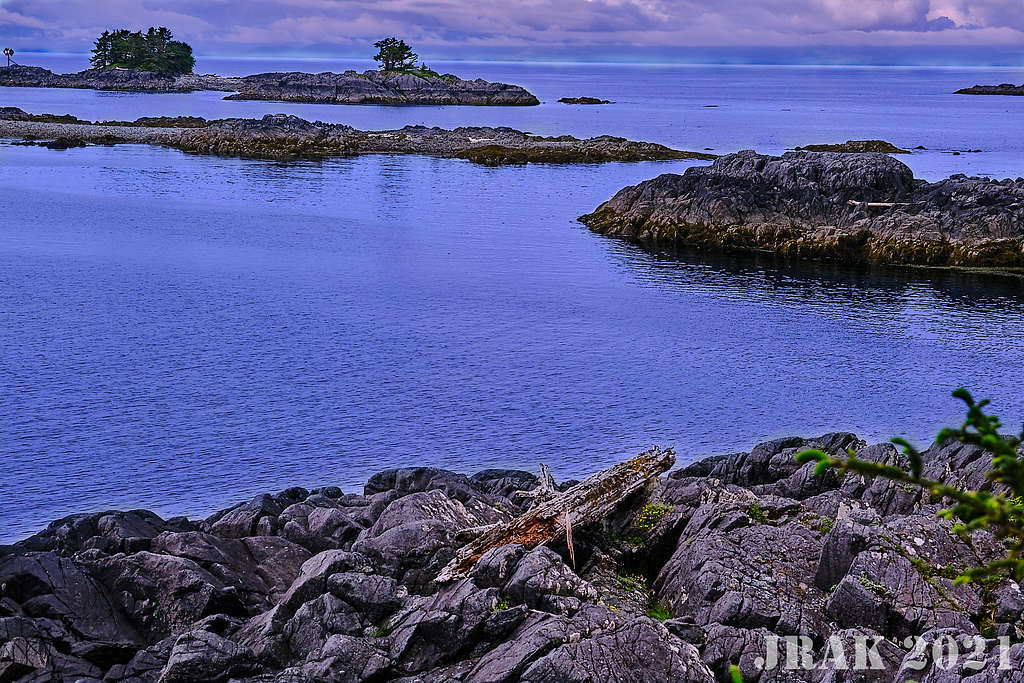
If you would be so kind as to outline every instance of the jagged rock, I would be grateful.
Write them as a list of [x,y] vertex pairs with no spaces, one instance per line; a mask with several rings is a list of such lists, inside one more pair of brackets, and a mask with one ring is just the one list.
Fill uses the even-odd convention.
[[973,546],[965,543],[951,533],[950,524],[926,513],[893,520],[876,529],[866,548],[858,553],[829,599],[825,611],[843,627],[865,626],[882,633],[893,634],[898,640],[936,628],[953,628],[964,634],[978,633],[974,620],[981,620],[986,603],[975,584],[956,585],[953,580],[963,566],[978,566],[999,556],[998,542],[982,532],[976,533]]
[[182,631],[198,620],[208,615],[221,613],[245,617],[247,610],[236,587],[227,585],[192,559],[143,551],[130,555],[82,558],[90,572],[115,591],[116,603],[149,640],[160,639]]
[[266,520],[265,535],[273,534],[278,530],[277,518],[286,507],[306,499],[308,493],[303,489],[289,489],[276,496],[265,494],[257,496],[248,502],[217,514],[206,521],[211,533],[228,538],[241,538],[256,535],[261,521]]
[[677,639],[650,618],[638,617],[624,623],[612,618],[607,630],[591,632],[591,636],[578,642],[568,642],[537,660],[523,673],[521,681],[537,683],[588,683],[592,681],[610,683],[626,680],[653,681],[667,680],[691,683],[709,683],[715,679],[701,661],[697,649]]
[[514,573],[504,585],[503,594],[515,602],[525,604],[532,608],[557,613],[575,611],[582,603],[597,600],[598,592],[589,584],[580,578],[563,562],[561,557],[549,548],[541,547],[530,551],[521,557]]
[[307,602],[301,606],[283,628],[283,635],[287,640],[292,654],[302,659],[320,650],[332,634],[357,634],[363,629],[363,623],[359,614],[348,603],[328,593]]
[[1024,265],[1024,179],[1003,181],[959,175],[934,183],[915,180],[909,168],[889,155],[792,152],[777,158],[746,151],[719,158],[712,165],[689,169],[682,175],[667,174],[623,190],[581,220],[596,232],[646,243],[735,251],[769,250],[792,257],[848,262],[874,262],[950,266],[1016,267]]
[[674,553],[661,570],[655,583],[656,597],[670,606],[674,615],[690,615],[701,625],[716,623],[747,628],[763,627],[783,635],[827,632],[826,621],[821,611],[825,596],[814,584],[814,569],[821,552],[822,534],[796,520],[798,507],[785,499],[757,499],[749,494],[745,497],[724,489],[710,491],[685,528]]
[[411,493],[395,500],[383,511],[373,526],[364,533],[363,538],[379,536],[384,533],[399,526],[420,521],[434,520],[448,523],[457,529],[487,525],[507,521],[511,518],[509,514],[498,510],[475,498],[468,498],[466,505],[437,489],[427,491]]
[[[813,674],[815,683],[889,683],[894,680],[893,673],[898,670],[906,654],[904,650],[876,632],[869,629],[840,629],[831,635],[837,645],[835,652],[823,652],[821,658],[816,660]],[[858,647],[864,648],[863,660],[864,668],[858,668]],[[872,656],[868,654],[866,647],[872,647],[877,660],[872,662]]]
[[252,653],[242,646],[207,631],[200,630],[186,633],[177,638],[172,649],[167,663],[160,675],[157,683],[186,683],[221,680],[233,675],[246,672],[252,666]]
[[382,651],[366,640],[340,634],[330,636],[316,658],[301,667],[301,672],[315,681],[329,680],[335,683],[358,683],[379,678],[393,666],[393,661]]
[[488,469],[475,474],[469,479],[472,486],[482,492],[504,498],[510,498],[515,492],[532,490],[537,486],[538,480],[537,476],[529,472],[518,470],[496,469]]
[[139,635],[122,613],[113,606],[113,601],[105,587],[73,560],[50,553],[29,552],[0,559],[0,593],[20,605],[20,610],[29,618],[54,620],[61,623],[69,630],[87,639],[134,643],[141,642]]
[[309,600],[327,592],[327,584],[329,577],[333,574],[361,568],[367,560],[356,553],[339,550],[329,550],[320,553],[306,561],[301,567],[299,575],[294,581],[282,598],[279,604],[289,609],[294,610]]
[[1002,583],[993,590],[993,596],[994,606],[993,617],[997,622],[1014,623],[1019,621],[1024,610],[1024,595],[1018,582],[1008,580]]
[[353,550],[362,553],[371,558],[382,571],[395,577],[412,592],[421,593],[432,592],[437,574],[454,556],[454,538],[458,527],[449,522],[437,520],[425,520],[400,525],[386,531],[378,536],[361,539],[352,545]]
[[836,520],[824,539],[814,580],[815,586],[824,591],[831,591],[847,573],[859,553],[867,549],[878,536],[872,527],[880,521],[876,515],[862,515],[852,514]]
[[189,531],[196,527],[190,522],[182,518],[164,520],[155,514],[144,509],[123,512],[113,511],[90,514],[73,515],[51,523],[47,529],[18,544],[23,550],[52,551],[62,555],[70,555],[84,549],[95,548],[108,552],[126,551],[130,552],[146,549],[148,540],[166,531]]
[[[861,459],[906,465],[891,445],[865,446],[851,434],[837,434],[813,439],[781,439],[656,480],[672,458],[660,457],[658,469],[629,475],[629,496],[601,490],[608,507],[597,518],[574,525],[576,568],[571,568],[563,535],[557,533],[549,545],[498,544],[482,551],[462,575],[439,581],[467,530],[508,518],[525,504],[537,478],[517,471],[486,471],[470,477],[426,467],[391,471],[372,478],[365,495],[345,494],[338,488],[294,489],[228,509],[199,524],[137,512],[70,516],[23,543],[0,550],[0,679],[23,683],[55,679],[136,683],[233,679],[239,683],[395,680],[405,682],[726,681],[730,664],[739,664],[748,683],[839,683],[897,681],[1019,681],[1020,644],[1008,652],[1017,669],[1000,671],[993,637],[1024,638],[1020,584],[953,585],[960,568],[985,564],[1005,552],[997,539],[983,531],[954,535],[951,522],[935,517],[942,504],[916,491],[854,475],[815,478],[792,458],[808,446],[839,452],[852,447]],[[903,636],[968,638],[985,632],[987,670],[947,669],[926,661],[922,670],[911,668]],[[981,485],[990,461],[977,450],[946,444],[925,451],[925,473],[958,485]],[[877,637],[882,670],[851,672],[829,658],[830,643],[840,643],[849,657],[858,638]],[[756,667],[770,647],[786,636],[804,637],[811,670]],[[355,542],[337,533],[342,518],[359,529]],[[588,481],[622,483],[618,467]],[[647,615],[668,611],[672,616],[661,625]],[[338,543],[344,546],[311,554],[310,549]]]
[[330,593],[352,606],[362,617],[364,621],[373,624],[379,624],[399,608],[409,592],[403,587],[399,586],[393,578],[359,572],[342,572],[331,575],[328,579],[327,586]]
[[865,445],[855,435],[847,433],[835,433],[812,439],[795,438],[779,439],[757,445],[750,453],[739,453],[719,462],[708,475],[726,482],[746,487],[772,484],[789,477],[801,470],[801,466],[796,462],[795,456],[801,451],[811,449],[820,449],[827,453],[836,454],[844,454],[848,448]]

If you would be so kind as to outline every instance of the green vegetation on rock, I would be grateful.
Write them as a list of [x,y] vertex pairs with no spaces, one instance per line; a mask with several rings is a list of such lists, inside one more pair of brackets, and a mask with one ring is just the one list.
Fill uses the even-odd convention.
[[116,68],[154,72],[164,75],[175,76],[192,72],[195,62],[190,45],[173,39],[173,33],[165,27],[150,27],[145,34],[124,29],[103,32],[96,40],[90,61],[94,68]]
[[976,401],[966,389],[960,388],[952,394],[966,404],[967,416],[961,427],[941,430],[936,443],[954,441],[978,447],[992,455],[992,467],[986,476],[998,486],[995,492],[967,490],[924,477],[922,473],[924,464],[921,452],[904,439],[895,437],[892,442],[902,447],[910,465],[906,468],[861,460],[851,450],[847,457],[834,457],[817,450],[808,450],[796,456],[801,463],[817,462],[816,473],[820,474],[831,468],[908,484],[926,491],[935,499],[950,499],[953,505],[939,513],[942,518],[962,520],[955,530],[962,533],[985,529],[1003,541],[1007,549],[1005,557],[980,567],[964,568],[956,577],[957,582],[982,581],[994,577],[1008,575],[1019,581],[1024,579],[1024,506],[1024,463],[1019,452],[1024,440],[1024,431],[1019,435],[1006,437],[998,432],[1002,425],[997,417],[984,413],[988,400]]
[[670,607],[661,601],[650,608],[647,615],[651,618],[662,622],[672,618],[673,616],[670,611]]
[[636,528],[643,531],[647,531],[654,528],[664,519],[665,515],[673,509],[671,505],[649,504],[643,507],[636,515],[634,523]]

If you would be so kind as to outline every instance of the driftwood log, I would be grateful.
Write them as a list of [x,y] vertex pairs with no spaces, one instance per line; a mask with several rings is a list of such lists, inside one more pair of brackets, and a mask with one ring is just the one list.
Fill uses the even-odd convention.
[[671,468],[675,461],[673,450],[655,447],[630,460],[616,465],[590,477],[562,493],[542,499],[527,512],[506,523],[495,525],[458,550],[455,557],[439,575],[437,581],[441,583],[465,577],[482,555],[493,548],[509,544],[520,544],[529,549],[545,544],[566,533],[565,514],[571,514],[571,525],[581,529],[608,518],[622,502],[641,489],[653,478]]

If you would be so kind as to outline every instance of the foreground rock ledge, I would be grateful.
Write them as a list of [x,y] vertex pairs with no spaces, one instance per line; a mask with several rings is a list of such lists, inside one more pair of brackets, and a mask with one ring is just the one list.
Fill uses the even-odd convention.
[[956,175],[935,184],[915,179],[907,166],[888,155],[794,152],[778,157],[747,151],[718,158],[712,165],[689,169],[682,175],[666,174],[623,190],[580,220],[596,232],[643,242],[652,246],[683,246],[726,251],[769,251],[792,257],[843,262],[1015,268],[1024,267],[1024,179],[996,180]]
[[609,136],[579,139],[570,136],[540,137],[505,127],[460,127],[452,130],[415,126],[383,131],[361,131],[346,125],[309,121],[285,114],[267,115],[260,119],[233,118],[209,121],[195,117],[152,117],[129,122],[124,121],[92,122],[65,115],[29,114],[17,108],[0,108],[0,137],[26,139],[30,141],[60,141],[62,149],[83,143],[112,144],[127,142],[156,144],[196,153],[266,159],[317,159],[365,154],[417,154],[463,158],[486,165],[533,163],[588,163],[715,158],[706,154],[675,150],[662,145]]
[[145,92],[189,92],[197,90],[210,90],[235,92],[223,98],[231,100],[263,100],[331,104],[536,106],[540,100],[521,86],[489,82],[481,79],[465,80],[450,74],[438,77],[376,71],[333,73],[274,72],[238,77],[190,74],[174,77],[151,72],[111,69],[91,69],[71,74],[58,74],[41,67],[15,65],[0,69],[0,86],[69,88]]
[[[729,665],[739,663],[747,681],[919,681],[923,683],[1019,681],[1024,659],[1021,625],[1024,596],[1017,582],[954,585],[957,570],[1001,556],[1001,545],[984,531],[957,537],[950,523],[936,518],[939,504],[904,486],[831,472],[819,478],[793,457],[807,446],[890,464],[905,464],[891,444],[867,445],[852,434],[838,433],[811,439],[787,438],[758,445],[751,452],[715,457],[657,477],[667,454],[653,450],[647,457],[659,467],[635,472],[646,483],[595,522],[574,524],[574,555],[560,533],[531,549],[517,543],[491,547],[459,578],[443,583],[436,579],[463,545],[533,508],[539,480],[528,472],[489,469],[471,476],[430,468],[388,470],[372,477],[360,493],[345,493],[335,487],[263,495],[202,520],[162,519],[147,510],[68,516],[38,535],[0,552],[0,680],[7,681],[372,681],[644,681],[726,681]],[[925,476],[987,491],[989,460],[975,448],[955,444],[931,449],[925,454]],[[906,637],[963,639],[977,635],[985,647],[961,654],[982,668],[947,669],[903,646]],[[807,635],[813,671],[761,671],[755,663],[775,637]],[[849,648],[862,637],[876,639],[881,671],[842,670],[825,654],[829,638]],[[999,670],[997,636],[1006,638],[1008,670]],[[620,482],[621,467],[591,482]]]

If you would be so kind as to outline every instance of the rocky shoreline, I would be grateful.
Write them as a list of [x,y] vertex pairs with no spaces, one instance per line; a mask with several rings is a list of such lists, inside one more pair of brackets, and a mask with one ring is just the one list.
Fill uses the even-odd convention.
[[955,91],[955,94],[992,95],[1024,96],[1024,85],[1006,84],[998,85],[977,85]]
[[114,69],[92,69],[70,74],[58,74],[44,68],[16,65],[0,69],[0,86],[70,88],[162,93],[207,90],[233,92],[225,100],[262,100],[330,104],[521,106],[539,105],[539,99],[521,86],[489,82],[481,79],[465,80],[452,75],[430,76],[375,71],[313,74],[299,72],[265,73],[241,77],[190,74],[174,77],[148,72]]
[[[808,447],[890,464],[906,464],[891,444],[867,445],[851,433],[835,433],[812,439],[790,438],[759,444],[753,451],[708,459],[656,476],[674,458],[657,449],[607,472],[629,472],[634,463],[660,463],[656,470],[640,470],[632,490],[600,519],[566,524],[565,515],[550,519],[552,533],[494,547],[468,560],[464,574],[451,574],[461,548],[530,517],[530,513],[617,480],[606,474],[548,489],[532,472],[490,469],[471,476],[426,467],[380,472],[357,494],[330,486],[261,495],[203,520],[166,519],[143,510],[72,515],[14,546],[0,547],[0,680],[157,681],[168,683],[192,681],[538,681],[728,681],[730,665],[739,664],[746,681],[918,681],[922,683],[1018,681],[1024,657],[1021,586],[1012,580],[959,586],[952,579],[961,569],[1001,556],[1001,545],[984,531],[956,535],[950,522],[935,517],[940,503],[905,485],[830,472],[815,477],[812,464],[798,465],[794,455]],[[925,477],[991,491],[985,473],[991,461],[972,445],[933,446],[925,455]],[[945,637],[974,638],[983,646],[967,654],[978,667],[948,668],[928,650],[913,651],[915,637],[930,642]],[[805,636],[809,669],[788,670],[783,664],[763,672],[758,665],[778,638]],[[860,640],[874,643],[879,669],[860,671],[836,665],[834,649]],[[572,528],[571,552],[564,527]]]
[[80,143],[113,144],[124,142],[157,144],[190,152],[226,156],[283,160],[298,159],[318,159],[365,154],[417,154],[461,158],[487,165],[530,163],[596,163],[614,161],[641,161],[679,159],[712,159],[712,155],[675,150],[661,145],[608,136],[580,139],[568,136],[542,137],[503,127],[460,127],[452,130],[415,126],[383,131],[361,131],[345,125],[309,121],[290,115],[267,115],[260,119],[225,119],[209,121],[196,117],[151,117],[129,121],[88,122],[73,117],[48,114],[28,114],[18,108],[0,108],[0,138],[18,138],[33,142],[62,140],[74,146]]
[[1024,268],[1024,178],[999,180],[958,175],[933,183],[915,179],[909,167],[888,155],[793,152],[777,157],[746,151],[718,158],[712,165],[687,169],[683,175],[669,174],[626,188],[580,220],[596,232],[636,241],[654,248],[681,246],[729,252],[773,252],[789,257],[849,263],[877,263],[953,267]]

